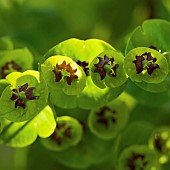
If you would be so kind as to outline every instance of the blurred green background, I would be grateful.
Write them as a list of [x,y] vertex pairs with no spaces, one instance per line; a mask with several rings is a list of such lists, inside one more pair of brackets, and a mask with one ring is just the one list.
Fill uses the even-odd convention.
[[170,4],[169,0],[121,0],[85,0],[87,1],[79,0],[9,0],[0,0],[0,36],[8,36],[17,41],[26,43],[39,52],[43,54],[50,48],[63,40],[74,37],[79,39],[98,38],[108,42],[119,49],[122,46],[124,39],[132,29],[138,25],[144,20],[150,18],[164,18],[168,20],[170,19]]
[[[170,20],[170,0],[95,0],[20,0],[0,0],[0,37],[10,37],[14,42],[15,47],[26,45],[39,54],[42,55],[51,47],[64,40],[75,37],[81,39],[98,38],[108,42],[113,46],[119,50],[123,49],[126,39],[131,31],[145,20],[151,18],[161,18]],[[26,159],[20,149],[14,152],[16,149],[0,146],[0,170],[23,170],[25,165],[24,163]],[[16,163],[16,160],[20,160],[21,161]],[[22,149],[26,152],[27,149]],[[35,158],[38,159],[39,155]],[[46,159],[46,160],[48,164],[48,159]],[[32,146],[37,148],[36,146]],[[41,161],[39,161],[40,165]]]

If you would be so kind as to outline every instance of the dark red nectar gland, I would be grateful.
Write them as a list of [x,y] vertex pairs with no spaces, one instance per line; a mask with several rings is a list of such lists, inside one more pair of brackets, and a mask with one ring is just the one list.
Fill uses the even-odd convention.
[[83,69],[87,77],[89,74],[89,72],[88,63],[84,61],[82,63],[79,59],[76,63]]
[[105,67],[106,65],[111,66],[110,69],[110,70],[109,74],[114,77],[116,77],[116,73],[117,69],[119,66],[119,64],[115,64],[114,66],[113,62],[114,64],[114,58],[110,58],[105,55],[104,54],[104,59],[100,57],[98,57],[99,61],[97,64],[94,64],[95,68],[96,67],[94,71],[95,72],[99,73],[101,80],[103,80],[106,76],[107,71],[106,71]]
[[162,139],[164,138],[161,137],[161,134],[157,133],[154,138],[153,145],[154,143],[154,146],[158,152],[162,153],[167,152],[169,152],[169,150],[166,146],[166,141]]
[[103,124],[107,129],[109,126],[109,122],[114,123],[116,123],[116,111],[112,111],[111,109],[107,107],[102,107],[100,111],[96,113],[97,117],[98,117],[97,120],[98,123]]
[[159,68],[160,69],[159,65],[154,63],[158,60],[155,58],[154,59],[149,51],[148,53],[146,52],[140,56],[137,56],[136,54],[136,60],[133,61],[134,65],[135,63],[137,75],[138,74],[142,73],[143,70],[147,70],[148,73],[151,77],[151,75],[155,69]]
[[2,78],[4,78],[10,73],[14,71],[21,71],[22,69],[20,66],[13,61],[9,61],[11,62],[7,62],[1,69],[1,70],[0,74]]
[[[78,78],[79,77],[75,74],[77,71],[77,69],[73,69],[70,64],[71,63],[67,64],[66,65],[66,61],[63,61],[63,63],[59,65],[57,63],[56,66],[53,71],[54,75],[55,73],[55,79],[56,77],[55,81],[58,82],[62,79],[62,76],[65,76],[66,78],[67,84],[70,85],[71,85],[72,81]],[[67,75],[63,75],[63,73],[64,69],[67,73]]]
[[64,123],[57,123],[56,128],[52,135],[50,136],[51,138],[52,139],[60,146],[62,143],[65,137],[66,138],[70,138],[72,137],[71,133],[71,129],[73,129],[69,126],[65,126],[67,125]]
[[[144,170],[147,164],[147,161],[145,159],[145,155],[142,154],[132,153],[132,156],[127,160],[127,164],[126,164],[129,168],[129,170],[138,170],[136,169]],[[137,166],[137,161],[139,163],[140,162],[139,166],[138,164]]]
[[25,83],[25,84],[21,86],[17,89],[12,89],[12,95],[10,99],[14,101],[15,101],[15,108],[20,107],[25,108],[26,106],[26,101],[30,100],[34,100],[38,98],[38,96],[34,96],[33,91],[35,88],[36,87],[32,87],[28,88],[28,83]]

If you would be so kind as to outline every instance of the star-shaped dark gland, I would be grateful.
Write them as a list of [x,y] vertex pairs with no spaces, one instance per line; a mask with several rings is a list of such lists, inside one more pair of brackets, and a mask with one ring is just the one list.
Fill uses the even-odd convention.
[[102,80],[106,77],[106,73],[107,73],[112,76],[115,77],[116,77],[117,71],[118,66],[119,68],[119,64],[114,64],[114,60],[113,56],[112,58],[107,57],[109,56],[104,55],[104,58],[100,57],[98,57],[99,61],[97,64],[94,64],[95,68],[96,67],[94,71],[95,72],[99,73],[101,80]]
[[55,69],[54,67],[53,73],[55,74],[55,81],[58,82],[63,78],[61,77],[66,77],[67,84],[70,85],[71,85],[72,81],[78,78],[77,74],[76,76],[77,69],[73,69],[70,64],[71,63],[66,64],[66,60],[65,62],[64,60],[62,64],[58,64],[57,62]]
[[154,141],[153,142],[154,146],[158,152],[163,153],[169,152],[170,151],[170,147],[169,149],[166,145],[167,140],[165,140],[162,138],[160,133],[156,133],[158,134],[155,134]]
[[22,69],[19,65],[14,62],[16,61],[12,61],[8,62],[3,66],[1,68],[0,74],[2,78],[4,78],[10,73],[16,71],[21,71]]
[[76,63],[83,69],[87,77],[89,74],[89,70],[88,63],[85,61],[81,62],[79,59]]
[[110,128],[108,127],[112,124],[115,124],[116,122],[116,117],[117,119],[116,115],[116,111],[114,109],[113,111],[108,107],[105,106],[101,108],[99,112],[96,112],[97,119],[96,120],[98,121],[96,122],[105,126],[105,128]]
[[130,169],[128,170],[140,170],[138,169],[142,170],[145,170],[145,168],[148,163],[145,159],[145,155],[136,153],[132,153],[131,157],[129,158],[128,158],[126,166]]
[[71,130],[72,128],[71,127],[66,125],[66,123],[57,123],[56,128],[52,135],[50,136],[52,140],[56,142],[58,146],[62,145],[62,143],[64,139],[65,138],[69,138],[69,140],[72,136],[71,131],[73,130]]
[[25,108],[26,106],[26,101],[30,100],[34,100],[38,98],[38,96],[35,96],[33,93],[33,89],[34,91],[35,87],[29,87],[28,89],[28,83],[25,83],[25,84],[19,87],[17,88],[19,89],[12,89],[12,95],[10,99],[14,101],[15,101],[15,108],[20,107]]
[[157,60],[156,58],[152,57],[151,53],[150,52],[146,52],[140,56],[137,56],[136,54],[136,60],[133,61],[134,65],[135,63],[136,69],[137,74],[139,74],[143,72],[145,70],[147,70],[148,73],[151,77],[151,75],[155,69],[159,68],[160,69],[159,65],[155,63]]

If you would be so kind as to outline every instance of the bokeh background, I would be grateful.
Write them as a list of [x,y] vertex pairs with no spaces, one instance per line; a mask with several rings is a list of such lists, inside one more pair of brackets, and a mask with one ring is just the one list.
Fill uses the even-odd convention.
[[169,0],[95,0],[85,0],[87,1],[79,0],[0,0],[0,36],[9,36],[13,39],[20,42],[26,43],[43,55],[49,48],[66,39],[74,37],[82,39],[97,38],[107,41],[117,48],[121,47],[125,38],[132,29],[138,25],[144,20],[150,18],[163,18],[169,20],[170,18],[170,4]]
[[[133,29],[147,19],[154,18],[162,18],[170,21],[170,0],[94,0],[19,0],[0,0],[0,37],[10,37],[14,42],[15,48],[26,45],[37,54],[41,56],[50,48],[60,42],[69,38],[73,38],[73,37],[81,39],[97,38],[108,42],[118,50],[123,50],[124,45],[128,36]],[[24,167],[26,159],[24,153],[28,151],[28,148],[22,149],[14,149],[3,146],[0,146],[0,170],[22,170],[31,168],[33,167]],[[33,154],[36,155],[36,159],[29,159],[32,161],[38,161],[41,165],[41,160],[37,160],[41,152],[38,151]],[[44,158],[47,164],[47,166],[49,161],[48,158]],[[38,148],[36,143],[31,150],[34,150],[34,147]],[[42,169],[37,167],[36,169]],[[30,155],[30,157],[34,156]]]

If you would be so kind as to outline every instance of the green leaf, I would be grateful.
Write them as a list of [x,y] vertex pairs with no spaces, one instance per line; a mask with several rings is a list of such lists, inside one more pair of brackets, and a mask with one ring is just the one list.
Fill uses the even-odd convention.
[[53,108],[48,105],[32,120],[33,127],[34,125],[35,127],[39,137],[44,138],[49,137],[54,131],[56,127],[55,114],[54,108]]
[[24,147],[31,144],[35,141],[37,136],[37,131],[36,133],[35,127],[30,124],[28,120],[28,122],[19,122],[14,123],[6,120],[6,124],[2,133],[1,134],[0,139],[0,143],[3,144],[13,147]]
[[6,119],[5,125],[3,131],[0,136],[0,143],[8,146],[15,147],[23,147],[27,146],[31,144],[36,140],[38,134],[42,138],[50,136],[53,132],[56,126],[56,123],[54,113],[54,111],[48,104],[36,117],[28,121],[20,122],[11,122],[7,120]]
[[5,119],[4,118],[0,118],[0,134],[2,132],[5,124]]
[[5,79],[0,79],[0,97],[2,93],[5,88],[9,85],[11,84]]

